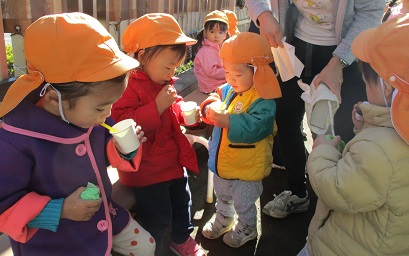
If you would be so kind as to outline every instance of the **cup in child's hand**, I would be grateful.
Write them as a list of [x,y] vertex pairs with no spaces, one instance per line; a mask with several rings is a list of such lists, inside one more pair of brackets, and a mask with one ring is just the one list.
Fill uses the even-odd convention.
[[197,123],[196,116],[196,111],[197,103],[193,101],[186,101],[188,102],[184,102],[181,106],[181,109],[183,113],[184,117],[185,124],[188,125],[192,125],[196,123]]
[[226,113],[226,105],[222,103],[224,102],[214,101],[216,102],[212,102],[209,106],[211,109],[220,114]]
[[123,153],[128,154],[134,151],[139,147],[140,143],[140,142],[137,136],[136,129],[136,122],[132,119],[126,119],[124,120],[119,122],[114,125],[113,128],[118,132],[114,132],[110,131],[111,135],[112,134],[116,141],[122,149]]

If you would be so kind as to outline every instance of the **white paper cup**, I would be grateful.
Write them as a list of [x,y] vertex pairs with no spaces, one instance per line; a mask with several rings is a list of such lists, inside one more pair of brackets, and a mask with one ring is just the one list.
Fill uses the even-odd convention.
[[[223,102],[215,101],[216,102],[212,102],[209,106],[211,109],[218,113],[222,114],[227,112],[226,110],[226,106]],[[223,106],[221,109],[222,103],[223,105]]]
[[135,150],[139,147],[140,143],[136,133],[136,122],[132,119],[126,119],[124,120],[119,122],[114,125],[113,128],[118,132],[114,132],[110,131],[110,132],[113,136],[119,145],[122,149],[123,153],[127,154]]
[[197,103],[193,101],[187,101],[189,102],[185,102],[181,105],[181,109],[182,111],[184,116],[185,124],[190,125],[197,123],[196,116],[196,111]]

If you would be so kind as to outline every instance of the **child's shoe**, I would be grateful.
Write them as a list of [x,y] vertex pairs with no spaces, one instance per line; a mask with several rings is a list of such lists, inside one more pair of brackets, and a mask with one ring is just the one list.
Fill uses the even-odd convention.
[[212,217],[205,225],[202,230],[202,235],[207,238],[210,239],[215,239],[219,237],[225,233],[231,230],[234,224],[234,218],[232,217],[226,217],[221,214],[222,213],[216,212]]
[[191,236],[189,236],[189,237],[185,242],[181,244],[177,244],[172,241],[170,243],[170,248],[176,255],[181,256],[206,256],[206,254],[203,250]]
[[292,191],[283,191],[271,201],[269,202],[263,207],[262,212],[272,217],[277,218],[284,218],[291,214],[305,212],[308,210],[309,204],[309,199],[308,192],[306,192],[306,196],[304,198],[300,198],[296,195],[292,195]]
[[235,248],[240,247],[247,242],[251,240],[256,239],[258,235],[257,231],[257,227],[251,227],[248,225],[238,222],[232,230],[224,235],[223,238],[224,243],[225,243],[231,247]]

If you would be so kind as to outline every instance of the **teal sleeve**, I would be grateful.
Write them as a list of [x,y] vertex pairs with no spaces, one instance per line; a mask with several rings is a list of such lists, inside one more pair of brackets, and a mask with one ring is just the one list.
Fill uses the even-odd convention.
[[131,152],[131,153],[125,155],[121,153],[118,151],[118,152],[121,157],[122,158],[128,161],[132,160],[135,156],[137,152],[138,149],[135,149],[137,150]]
[[265,100],[260,98],[255,100],[249,108],[246,113],[234,114],[230,114],[230,123],[228,135],[229,140],[234,143],[246,143],[251,144],[259,141],[265,138],[273,133],[274,129],[274,124],[276,109],[276,105],[275,100]]
[[50,230],[54,232],[56,232],[59,224],[62,208],[63,203],[64,199],[62,198],[60,199],[54,199],[50,200],[41,212],[31,221],[26,225],[30,228],[38,228]]

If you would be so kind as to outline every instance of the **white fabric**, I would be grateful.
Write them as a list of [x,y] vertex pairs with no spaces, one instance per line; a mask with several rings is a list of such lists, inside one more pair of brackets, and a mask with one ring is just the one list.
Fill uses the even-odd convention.
[[327,133],[329,128],[331,127],[331,134],[335,136],[334,131],[334,126],[333,119],[335,114],[339,107],[339,101],[335,94],[324,84],[320,84],[316,89],[314,83],[315,77],[310,86],[304,83],[300,80],[298,80],[298,84],[303,91],[304,91],[301,96],[305,103],[305,109],[307,117],[307,121],[308,125],[312,132],[318,135]]
[[284,82],[289,80],[295,76],[300,77],[301,74],[304,67],[304,64],[296,57],[295,52],[295,47],[285,42],[286,38],[285,37],[282,39],[284,46],[283,48],[279,47],[275,48],[271,46],[271,49],[274,59],[275,64],[282,80]]

